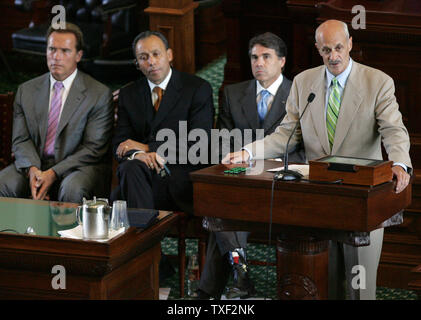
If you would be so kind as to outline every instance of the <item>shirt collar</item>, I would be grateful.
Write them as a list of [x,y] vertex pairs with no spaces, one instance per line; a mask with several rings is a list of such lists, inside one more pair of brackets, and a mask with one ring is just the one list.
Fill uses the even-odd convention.
[[148,79],[148,81],[147,79],[151,92],[157,86],[164,90],[166,90],[166,88],[168,84],[172,74],[172,70],[170,67],[170,72],[169,70],[168,74],[164,80],[159,84],[155,84]]
[[[336,77],[341,88],[345,88],[345,85],[351,71],[352,67],[353,61],[350,56],[349,61],[349,63],[347,67],[342,73],[337,76]],[[330,85],[333,78],[335,78],[335,76],[331,73],[329,72],[328,68],[324,68],[326,69],[326,81],[327,87],[328,89]]]
[[257,85],[256,86],[256,96],[259,95],[262,90],[266,90],[270,92],[272,96],[275,96],[277,92],[283,81],[283,77],[282,72],[277,79],[267,88],[266,89],[262,87],[262,86],[257,79],[256,81]]
[[[72,74],[65,79],[66,80],[61,81],[63,85],[65,90],[68,90],[71,86],[77,74],[78,69],[76,68]],[[50,74],[50,91],[52,91],[54,87],[54,84],[59,80],[57,80]]]

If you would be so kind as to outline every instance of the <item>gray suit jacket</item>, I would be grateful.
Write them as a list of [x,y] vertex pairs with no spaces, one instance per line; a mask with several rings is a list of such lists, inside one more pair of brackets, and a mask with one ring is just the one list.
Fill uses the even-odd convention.
[[[261,126],[258,116],[256,98],[256,80],[250,80],[224,87],[224,97],[219,111],[218,120],[218,127],[221,129],[225,128],[229,130],[237,128],[244,132],[245,129],[253,129],[252,141],[256,140],[255,130],[260,129],[264,129],[264,136],[271,134],[281,122],[286,114],[285,106],[291,87],[292,82],[284,76],[282,83],[275,96],[271,107],[264,120]],[[293,162],[305,162],[305,155],[301,146],[298,146],[296,151],[291,152],[288,159]],[[232,138],[230,147],[231,151],[238,151],[239,147],[243,146],[242,141],[236,141]]]
[[[299,126],[291,141],[292,145],[303,140],[307,159],[311,160],[330,155],[346,156],[375,159],[382,159],[381,142],[384,144],[389,160],[402,163],[412,168],[409,154],[410,142],[408,133],[402,121],[402,117],[394,93],[395,89],[393,79],[379,70],[354,62],[344,90],[336,130],[332,151],[329,145],[326,126],[325,99],[326,92],[325,83],[325,65],[304,71],[295,77],[287,103],[287,114],[275,132],[264,139],[247,146],[257,158],[269,158],[277,156],[284,151],[286,142],[293,128],[306,105],[307,98],[312,91],[317,95],[302,118]],[[265,150],[256,156],[256,150]]]
[[[82,72],[78,71],[65,103],[62,108],[62,112],[57,131],[55,149],[55,164],[52,168],[56,173],[59,179],[66,173],[84,165],[95,165],[105,161],[105,157],[110,146],[110,140],[113,124],[113,115],[111,91],[105,86]],[[15,167],[20,172],[27,168],[34,166],[41,168],[43,150],[45,143],[48,124],[50,84],[50,74],[48,73],[19,85],[14,104],[14,111],[12,149],[15,156]]]

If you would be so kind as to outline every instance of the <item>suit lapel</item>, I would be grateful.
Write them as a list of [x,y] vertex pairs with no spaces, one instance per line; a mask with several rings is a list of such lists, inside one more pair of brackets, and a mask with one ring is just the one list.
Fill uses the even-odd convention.
[[[326,92],[325,83],[325,68],[321,68],[321,71],[318,78],[314,81],[311,87],[309,92],[315,92],[321,94],[317,94],[314,100],[309,107],[311,115],[315,130],[318,136],[320,142],[326,154],[330,154],[330,147],[328,139],[326,124],[325,103]],[[302,103],[307,103],[307,101]]]
[[132,96],[128,101],[125,106],[129,114],[130,120],[133,124],[132,129],[135,136],[127,137],[136,140],[140,142],[145,143],[147,138],[150,133],[150,125],[152,121],[153,117],[153,108],[150,88],[148,83],[146,77],[143,77],[135,82],[135,89]]
[[36,92],[37,99],[35,101],[35,109],[36,119],[39,126],[38,126],[41,144],[41,151],[44,147],[47,131],[48,124],[49,106],[50,84],[50,75],[51,74],[47,73],[44,78],[40,81],[39,86],[35,88]]
[[165,118],[169,113],[171,109],[175,106],[179,99],[181,94],[182,85],[179,73],[174,69],[172,69],[172,73],[171,78],[164,93],[160,106],[152,122],[151,127],[152,131],[159,126],[159,125]]
[[[134,129],[140,131],[140,128],[145,128],[145,123],[147,123],[148,115],[150,115],[153,111],[152,99],[151,94],[150,88],[146,77],[143,77],[140,81],[136,82],[135,101],[132,105],[134,106],[135,110],[134,112],[139,116],[134,117],[131,121],[138,122],[139,120],[139,127]],[[141,132],[144,134],[144,131]],[[131,104],[127,105],[130,106]]]
[[287,87],[285,77],[280,87],[279,87],[272,103],[272,105],[264,120],[263,127],[266,133],[273,125],[277,125],[281,122],[281,118],[282,118],[285,112],[285,106],[287,98],[289,94],[289,91],[287,91]]
[[248,86],[239,100],[239,104],[242,108],[243,113],[248,122],[251,129],[255,130],[260,128],[258,114],[257,110],[256,95],[256,80],[251,80]]
[[65,103],[62,107],[62,111],[60,119],[58,126],[56,138],[60,135],[61,131],[62,131],[69,121],[74,112],[80,108],[81,104],[85,97],[85,93],[86,87],[84,82],[82,73],[78,70],[76,77],[73,82]]
[[346,136],[349,129],[360,107],[362,102],[362,98],[359,92],[361,91],[361,86],[359,86],[358,75],[358,65],[354,60],[352,69],[350,74],[347,80],[344,91],[339,114],[336,126],[334,143],[332,150],[332,154],[336,153]]

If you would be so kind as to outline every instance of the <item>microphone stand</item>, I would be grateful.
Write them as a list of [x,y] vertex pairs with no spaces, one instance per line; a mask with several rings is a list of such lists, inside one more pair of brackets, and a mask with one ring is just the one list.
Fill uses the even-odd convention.
[[288,148],[290,141],[296,130],[299,124],[301,119],[310,103],[314,100],[315,95],[314,93],[310,93],[307,100],[307,104],[303,112],[299,118],[288,140],[286,145],[286,149],[284,155],[284,169],[276,173],[274,177],[275,180],[290,181],[300,180],[303,176],[302,174],[296,171],[288,169]]
[[275,174],[275,180],[289,181],[300,180],[303,176],[302,174],[297,171],[291,170],[288,169],[288,146],[291,138],[297,127],[298,127],[299,121],[298,121],[295,126],[292,133],[289,138],[287,143],[287,147],[284,156],[284,169]]

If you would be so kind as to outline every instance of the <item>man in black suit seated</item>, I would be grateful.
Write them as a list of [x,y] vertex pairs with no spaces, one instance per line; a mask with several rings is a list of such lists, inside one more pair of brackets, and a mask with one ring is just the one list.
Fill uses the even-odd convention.
[[[263,130],[260,139],[274,131],[286,114],[285,105],[291,86],[291,81],[282,75],[286,60],[287,50],[285,42],[273,33],[267,32],[251,39],[249,43],[249,55],[254,79],[231,85],[225,87],[223,98],[218,119],[218,128],[231,130],[240,129],[244,138],[246,129],[253,129],[252,139],[260,138],[256,134],[258,129]],[[256,293],[248,275],[248,268],[245,249],[247,245],[248,232],[223,232],[223,221],[217,221],[213,218],[207,218],[206,223],[210,230],[219,231],[210,233],[204,270],[201,276],[199,287],[199,297],[204,299],[212,297],[219,298],[223,292],[232,269],[234,279],[234,294],[242,296],[249,296]],[[291,153],[289,157],[292,162],[305,162],[305,157],[302,149]],[[244,145],[244,141],[237,141],[231,137],[230,146],[230,152],[237,151]]]
[[[119,93],[118,121],[113,140],[113,151],[119,163],[117,170],[120,185],[112,193],[111,200],[119,199],[126,200],[128,207],[168,210],[179,210],[192,214],[192,185],[188,173],[203,167],[203,162],[193,163],[189,152],[199,140],[187,141],[187,137],[191,138],[189,134],[195,129],[203,130],[207,136],[206,141],[200,141],[201,145],[208,149],[214,114],[212,90],[208,82],[198,77],[178,71],[170,66],[174,56],[166,38],[160,32],[145,31],[138,35],[133,42],[133,50],[137,67],[145,76],[121,89]],[[163,171],[165,159],[169,161],[165,164],[170,171]]]

